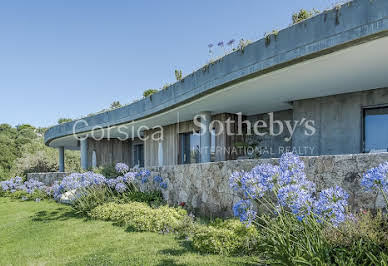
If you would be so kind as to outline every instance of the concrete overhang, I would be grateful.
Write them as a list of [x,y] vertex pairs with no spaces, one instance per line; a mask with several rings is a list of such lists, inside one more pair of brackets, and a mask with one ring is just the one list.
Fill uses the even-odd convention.
[[96,127],[102,128],[96,137],[102,135],[107,136],[107,128],[110,128],[110,138],[121,136],[117,126],[126,125],[130,129],[128,133],[130,137],[134,137],[141,126],[151,127],[190,120],[201,111],[210,110],[214,114],[227,112],[232,113],[241,112],[248,115],[282,110],[292,108],[291,101],[384,87],[388,87],[388,0],[356,0],[339,8],[324,12],[312,18],[280,31],[277,36],[270,36],[270,41],[265,38],[249,45],[242,51],[236,51],[224,57],[218,61],[195,72],[169,87],[147,98],[121,108],[84,118],[83,123],[79,120],[55,126],[47,130],[44,143],[52,147],[64,146],[70,149],[78,149],[78,141],[72,134],[84,135]]

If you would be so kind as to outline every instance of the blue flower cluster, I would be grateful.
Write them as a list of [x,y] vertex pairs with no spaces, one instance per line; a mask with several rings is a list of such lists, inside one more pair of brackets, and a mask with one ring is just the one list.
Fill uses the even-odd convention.
[[34,179],[30,179],[24,182],[22,178],[20,177],[14,177],[16,178],[12,178],[9,180],[0,182],[1,189],[4,191],[13,193],[17,191],[24,191],[30,194],[35,193],[33,192],[37,190],[45,192],[47,191],[47,187],[43,183],[38,181]]
[[123,174],[127,173],[129,170],[129,166],[124,163],[118,163],[115,165],[115,169],[118,173]]
[[233,210],[234,216],[239,217],[240,217],[240,221],[245,223],[249,224],[254,220],[256,216],[256,212],[252,209],[252,204],[250,200],[242,200],[240,201],[234,205]]
[[125,172],[128,171],[124,168],[121,168],[122,172],[125,176],[120,176],[116,178],[111,179],[107,179],[103,176],[92,172],[80,173],[74,173],[70,175],[65,177],[60,183],[54,184],[53,188],[53,192],[54,198],[58,198],[64,193],[71,190],[78,189],[95,187],[100,186],[107,186],[118,193],[122,193],[128,190],[131,183],[133,186],[136,179],[143,183],[147,181],[150,174],[150,171],[130,172]]
[[362,180],[361,181],[361,186],[363,186],[366,190],[370,191],[371,190],[376,190],[381,192],[386,202],[387,208],[388,206],[388,195],[387,197],[388,191],[388,162],[385,162],[376,167],[369,170],[364,175]]
[[168,185],[167,186],[167,182],[165,182],[161,176],[156,176],[153,178],[153,182],[160,186],[160,188],[165,189],[167,189]]
[[87,172],[85,173],[73,173],[68,176],[64,177],[60,183],[54,184],[55,188],[54,193],[54,198],[60,198],[60,196],[64,193],[68,191],[84,188],[89,188],[95,186],[105,185],[106,183],[106,178],[102,175],[91,172]]
[[386,163],[381,164],[377,167],[369,170],[364,175],[362,180],[361,181],[361,185],[367,189],[368,190],[376,189],[381,190],[385,193],[388,193],[388,162],[384,162]]
[[[276,196],[278,209],[281,207],[285,208],[292,212],[299,220],[303,220],[305,216],[313,213],[317,215],[323,215],[322,219],[328,220],[334,224],[337,225],[344,220],[347,195],[342,189],[338,187],[322,191],[319,195],[318,200],[315,198],[316,188],[315,184],[307,179],[304,170],[304,163],[298,156],[292,153],[284,153],[279,160],[279,165],[264,164],[258,165],[248,172],[242,171],[233,173],[230,178],[230,185],[231,189],[239,194],[243,199],[235,205],[234,212],[236,216],[239,216],[241,221],[250,223],[254,218],[253,204],[248,204],[247,200],[254,200],[259,203],[268,202],[272,195]],[[245,211],[241,210],[245,207]]]
[[340,187],[336,186],[335,188],[330,188],[322,191],[319,195],[319,199],[314,202],[314,212],[317,216],[319,221],[321,219],[326,219],[326,221],[332,223],[335,227],[346,220],[345,208],[347,205],[347,201],[349,194]]

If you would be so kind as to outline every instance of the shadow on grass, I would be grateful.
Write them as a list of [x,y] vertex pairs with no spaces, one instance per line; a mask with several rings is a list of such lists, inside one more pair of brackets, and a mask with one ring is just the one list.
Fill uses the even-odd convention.
[[61,207],[53,211],[40,211],[36,213],[32,216],[30,217],[32,221],[39,222],[40,222],[63,221],[76,218],[85,220],[85,221],[90,219],[85,216],[81,214],[76,214],[73,210]]

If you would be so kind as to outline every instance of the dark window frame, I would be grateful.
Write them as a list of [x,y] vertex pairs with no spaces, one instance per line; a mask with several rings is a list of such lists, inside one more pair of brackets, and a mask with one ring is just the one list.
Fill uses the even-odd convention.
[[361,127],[361,152],[363,153],[367,153],[371,152],[366,150],[365,130],[366,128],[365,123],[365,119],[366,111],[369,110],[385,108],[388,108],[388,104],[377,104],[379,105],[375,105],[361,106],[361,122],[362,120]]

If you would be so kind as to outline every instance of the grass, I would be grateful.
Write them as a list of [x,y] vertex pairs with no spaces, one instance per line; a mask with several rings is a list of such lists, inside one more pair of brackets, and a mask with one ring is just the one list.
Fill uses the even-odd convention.
[[69,206],[61,205],[53,201],[27,202],[0,197],[0,265],[256,265],[257,258],[251,257],[229,257],[201,254],[193,250],[188,242],[175,239],[173,235],[162,235],[155,233],[146,233],[128,232],[124,228],[115,226],[108,222],[89,220],[76,215]]

